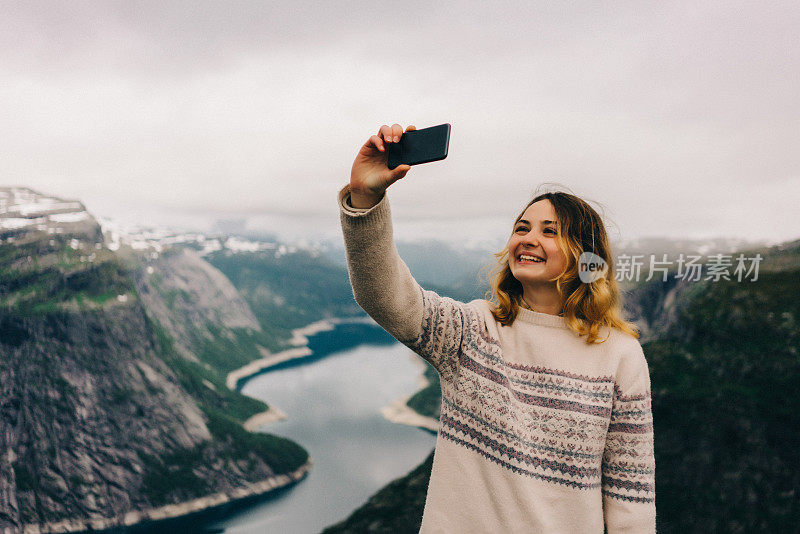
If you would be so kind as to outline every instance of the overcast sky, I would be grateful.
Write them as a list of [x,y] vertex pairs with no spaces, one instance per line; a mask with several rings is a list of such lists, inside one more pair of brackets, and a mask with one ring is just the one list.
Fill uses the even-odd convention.
[[398,237],[435,236],[455,241],[508,233],[514,217],[542,182],[556,182],[604,206],[613,237],[669,236],[682,237],[730,236],[775,241],[800,238],[800,38],[800,9],[795,2],[399,2],[74,1],[0,2],[0,185],[24,185],[46,193],[83,200],[94,214],[133,221],[209,226],[218,218],[248,218],[248,225],[287,235],[338,235],[337,190],[347,181],[356,150],[382,124],[453,125],[448,159],[416,167],[389,191]]

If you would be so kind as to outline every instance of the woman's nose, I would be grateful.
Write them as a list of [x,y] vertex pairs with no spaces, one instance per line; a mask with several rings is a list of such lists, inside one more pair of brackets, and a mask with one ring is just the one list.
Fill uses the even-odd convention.
[[535,248],[539,246],[539,242],[538,237],[533,232],[529,232],[527,235],[522,238],[522,243],[529,246],[531,248]]

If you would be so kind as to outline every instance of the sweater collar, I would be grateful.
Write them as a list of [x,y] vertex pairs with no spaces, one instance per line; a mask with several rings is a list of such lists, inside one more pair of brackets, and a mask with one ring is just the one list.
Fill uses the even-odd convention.
[[518,314],[515,320],[518,320],[526,323],[544,326],[563,328],[569,328],[564,317],[535,311],[524,308],[520,306],[518,309]]

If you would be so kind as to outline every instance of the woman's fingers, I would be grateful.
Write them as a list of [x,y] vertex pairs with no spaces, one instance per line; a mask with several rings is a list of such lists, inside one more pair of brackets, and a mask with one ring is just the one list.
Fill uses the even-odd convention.
[[393,140],[394,142],[398,142],[403,133],[403,129],[401,125],[400,125],[396,123],[392,126],[392,130]]
[[393,173],[394,177],[398,179],[404,177],[411,168],[412,167],[406,164],[402,164],[397,167],[393,170]]
[[404,165],[399,166],[392,170],[388,172],[386,185],[384,186],[387,188],[392,184],[398,180],[404,177],[411,168],[409,165]]
[[385,142],[393,142],[394,133],[392,127],[384,124],[379,130],[379,134]]
[[[372,146],[381,152],[385,152],[387,143],[399,142],[404,132],[402,126],[396,123],[393,126],[389,126],[385,124],[380,127],[377,134],[370,137],[367,142],[367,146]],[[415,126],[411,125],[406,128],[406,132],[416,130]]]
[[380,151],[384,151],[385,147],[383,141],[379,135],[372,135],[368,140],[367,145],[371,144],[372,145]]
[[[395,123],[394,125],[390,126],[384,124],[384,125],[379,128],[378,134],[383,141],[387,143],[398,142],[403,134],[403,127],[399,124]],[[405,132],[416,130],[416,127],[412,125],[407,128]]]

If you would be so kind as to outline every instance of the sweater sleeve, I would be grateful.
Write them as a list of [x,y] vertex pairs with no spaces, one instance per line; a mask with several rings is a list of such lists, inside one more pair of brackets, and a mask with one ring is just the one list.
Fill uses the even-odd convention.
[[468,310],[468,305],[423,289],[415,280],[397,252],[394,242],[390,208],[386,194],[373,208],[363,209],[353,208],[349,202],[349,183],[339,191],[339,207],[349,274],[355,300],[375,321],[394,337],[424,358],[446,379],[457,373],[458,355],[462,344],[467,323],[477,320],[477,314]]
[[641,346],[637,341],[633,350],[621,359],[615,380],[612,412],[602,462],[602,488],[604,517],[607,534],[637,533],[656,533],[654,440],[649,369]]

